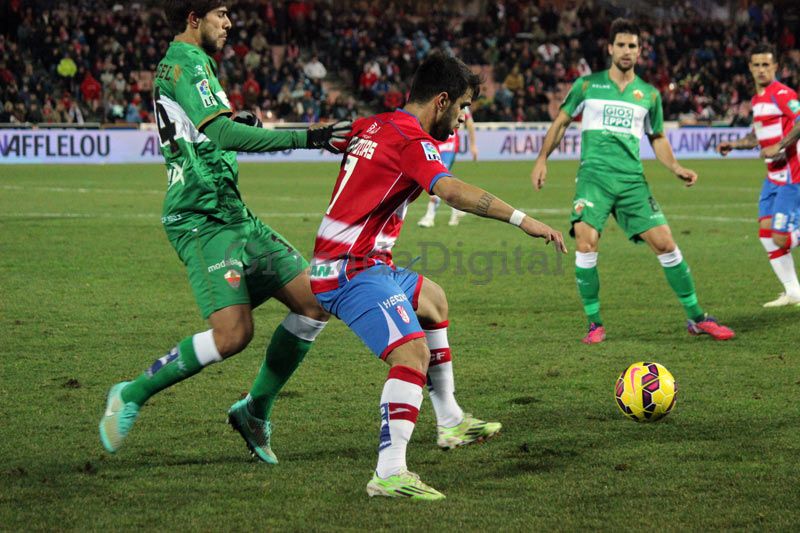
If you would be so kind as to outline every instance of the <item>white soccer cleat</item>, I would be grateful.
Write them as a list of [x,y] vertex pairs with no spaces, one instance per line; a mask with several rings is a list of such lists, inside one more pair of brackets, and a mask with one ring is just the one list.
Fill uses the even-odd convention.
[[418,226],[425,228],[429,228],[434,227],[435,221],[434,214],[427,214],[421,218],[418,222]]
[[460,220],[467,214],[463,211],[458,210],[453,208],[448,224],[450,226],[455,226],[459,225]]
[[785,293],[781,293],[776,299],[771,301],[764,304],[763,305],[764,308],[768,308],[788,306],[800,306],[800,298],[791,297]]

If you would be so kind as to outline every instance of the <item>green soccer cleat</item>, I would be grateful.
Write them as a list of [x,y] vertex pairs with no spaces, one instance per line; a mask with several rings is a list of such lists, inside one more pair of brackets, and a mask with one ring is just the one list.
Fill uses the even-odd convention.
[[269,464],[277,464],[278,460],[276,456],[272,451],[270,445],[270,439],[272,430],[270,422],[265,420],[260,419],[250,414],[247,408],[247,399],[242,399],[232,405],[228,412],[228,423],[241,435],[250,451],[252,456],[260,460]]
[[445,499],[445,495],[421,481],[418,475],[412,472],[406,470],[396,475],[391,476],[385,479],[378,477],[377,472],[367,485],[366,490],[370,497],[379,496],[408,498],[414,500],[433,501]]
[[471,414],[465,413],[463,421],[458,425],[451,427],[436,426],[438,435],[437,442],[438,446],[444,450],[452,449],[458,447],[474,443],[483,441],[497,434],[502,427],[502,424],[497,422],[487,422],[474,418]]
[[119,449],[138,416],[140,407],[136,404],[132,402],[125,403],[121,396],[121,391],[130,382],[120,382],[113,386],[108,393],[106,409],[99,425],[100,439],[105,449],[110,453],[114,453]]

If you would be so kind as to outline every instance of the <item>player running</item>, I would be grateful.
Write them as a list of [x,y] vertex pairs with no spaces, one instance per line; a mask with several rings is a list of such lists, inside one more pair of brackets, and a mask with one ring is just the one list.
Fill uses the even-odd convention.
[[787,143],[784,154],[778,155],[779,143],[785,138],[800,117],[800,103],[795,91],[776,80],[777,55],[773,47],[765,44],[758,44],[751,50],[749,67],[755,83],[756,93],[752,98],[754,130],[745,137],[734,142],[722,142],[716,150],[725,157],[731,150],[778,147],[776,152],[766,159],[767,172],[759,199],[759,238],[768,254],[771,267],[784,287],[784,292],[776,299],[765,303],[763,307],[800,306],[800,287],[791,250],[799,244],[797,225],[797,211],[800,206],[800,161],[797,156],[797,143]]
[[[216,63],[210,56],[222,49],[231,24],[224,1],[199,1],[185,0],[168,3],[167,14],[173,27],[180,32],[172,42],[155,75],[154,94],[162,152],[166,161],[168,182],[162,220],[168,238],[188,270],[189,281],[203,317],[208,320],[212,329],[186,337],[133,381],[115,384],[108,394],[106,409],[99,426],[102,445],[111,453],[118,451],[146,401],[153,395],[244,349],[253,337],[252,310],[273,296],[287,307],[290,312],[274,332],[263,363],[247,398],[234,403],[228,413],[230,423],[238,430],[253,454],[265,463],[278,462],[270,447],[270,414],[279,391],[298,366],[329,318],[311,293],[306,261],[282,236],[256,218],[243,203],[238,187],[237,151],[259,152],[299,148],[319,148],[329,143],[343,124],[306,131],[278,132],[249,126],[231,120],[231,108],[216,76]],[[244,119],[255,125],[252,115]]]
[[413,79],[409,101],[403,109],[356,120],[330,203],[318,231],[312,263],[311,288],[324,308],[345,322],[375,354],[391,366],[380,400],[381,425],[377,468],[367,487],[368,495],[437,500],[445,496],[421,481],[417,475],[406,470],[406,448],[415,426],[426,382],[437,419],[438,445],[446,450],[496,435],[502,425],[479,420],[464,412],[454,398],[454,379],[448,333],[448,304],[442,287],[417,273],[392,264],[392,249],[403,225],[408,205],[423,191],[440,196],[448,205],[477,215],[511,223],[530,235],[554,242],[557,249],[566,253],[561,233],[515,209],[485,191],[454,178],[443,163],[435,144],[465,122],[465,109],[478,94],[480,79],[460,60],[434,52],[420,66]]
[[690,187],[697,179],[696,173],[679,165],[663,132],[663,116],[660,93],[635,75],[634,68],[640,53],[639,28],[628,20],[618,19],[612,22],[608,52],[611,57],[611,69],[579,78],[575,82],[561,107],[561,111],[549,129],[531,175],[534,188],[538,190],[544,186],[547,174],[547,157],[559,145],[570,122],[582,114],[581,158],[571,218],[571,233],[576,239],[576,281],[590,327],[583,343],[594,344],[605,340],[605,329],[600,313],[599,290],[600,286],[597,265],[599,239],[608,216],[612,214],[631,242],[645,241],[657,255],[670,285],[678,297],[688,317],[688,332],[694,335],[706,334],[718,340],[731,339],[735,333],[706,314],[698,303],[693,279],[688,266],[674,240],[664,214],[650,192],[639,155],[641,135],[647,133],[658,160]]
[[[443,163],[450,172],[452,170],[459,147],[459,136],[457,131],[453,131],[444,142],[436,142],[436,146],[441,156]],[[435,215],[442,199],[434,195],[429,197],[425,215],[418,222],[418,226],[426,228],[434,227],[435,223]],[[473,161],[477,161],[478,151],[476,140],[474,121],[468,108],[465,113],[465,124],[468,132],[469,146]],[[457,226],[465,214],[463,211],[452,208],[451,215],[448,224],[450,226]]]

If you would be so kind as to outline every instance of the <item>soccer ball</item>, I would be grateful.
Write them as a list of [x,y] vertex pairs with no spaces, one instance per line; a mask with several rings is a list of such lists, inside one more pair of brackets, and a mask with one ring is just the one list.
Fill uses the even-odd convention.
[[667,415],[674,407],[677,394],[677,384],[671,373],[662,365],[652,362],[636,362],[628,367],[617,379],[615,387],[615,396],[617,405],[626,416],[638,422],[650,422],[658,420]]

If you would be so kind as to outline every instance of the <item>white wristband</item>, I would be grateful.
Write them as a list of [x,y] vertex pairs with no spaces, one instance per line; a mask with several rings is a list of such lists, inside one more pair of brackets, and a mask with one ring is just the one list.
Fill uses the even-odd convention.
[[515,209],[508,221],[511,224],[519,227],[522,223],[526,215],[525,213],[519,210]]

